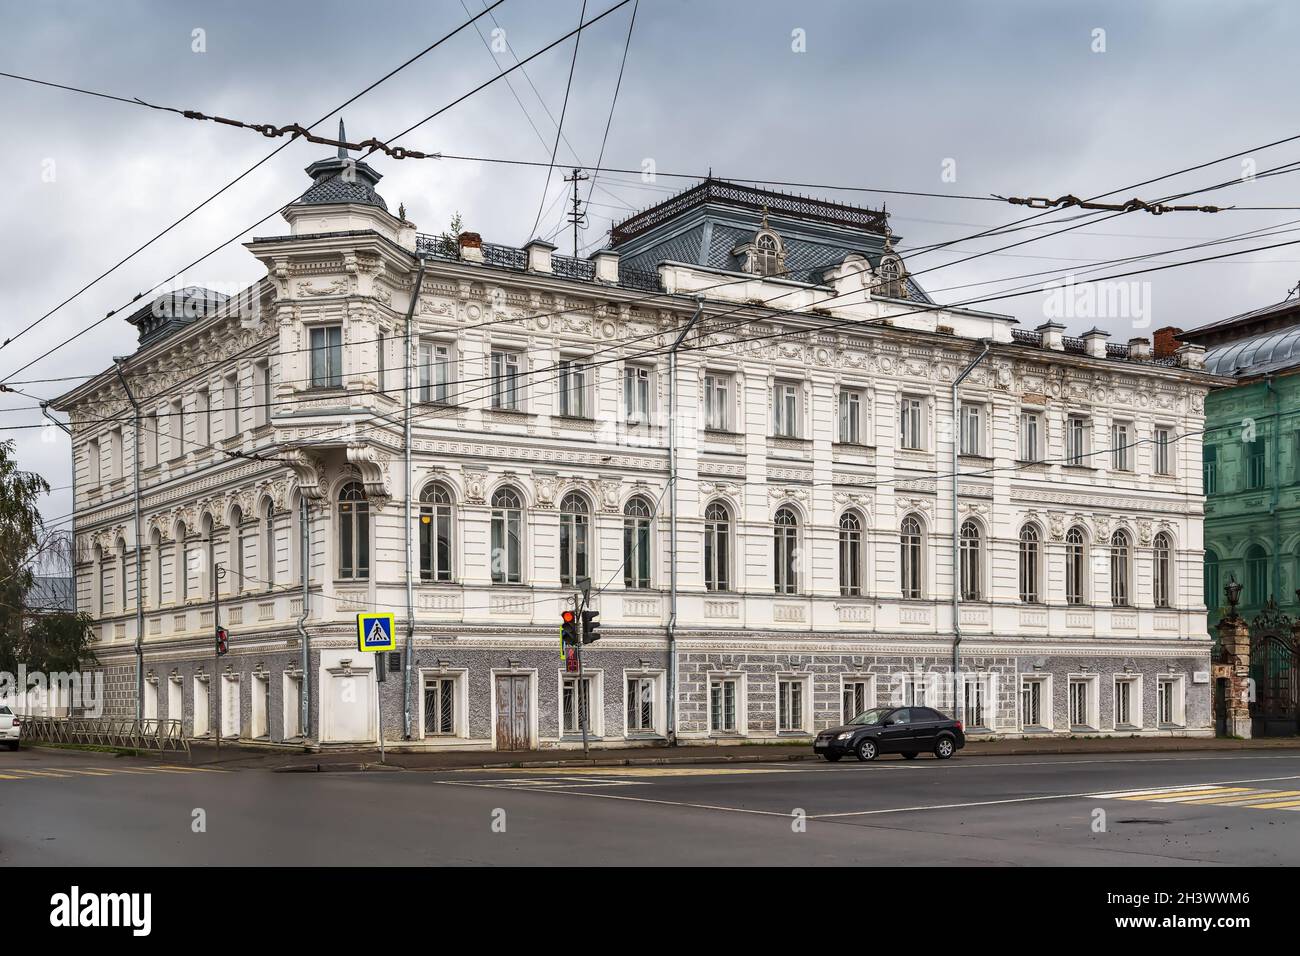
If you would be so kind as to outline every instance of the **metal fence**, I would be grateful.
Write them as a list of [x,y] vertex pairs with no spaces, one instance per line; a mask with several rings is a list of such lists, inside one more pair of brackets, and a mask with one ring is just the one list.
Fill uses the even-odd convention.
[[153,719],[57,717],[21,716],[21,739],[53,743],[61,743],[148,750],[190,752],[189,742],[182,732],[180,720]]

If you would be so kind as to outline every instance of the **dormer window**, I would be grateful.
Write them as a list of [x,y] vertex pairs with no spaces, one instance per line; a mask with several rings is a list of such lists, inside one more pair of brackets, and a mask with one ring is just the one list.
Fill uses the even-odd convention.
[[756,274],[767,276],[779,274],[782,270],[782,246],[779,238],[774,232],[764,231],[757,234],[751,255],[751,267],[750,271]]
[[894,298],[906,298],[905,274],[901,260],[896,255],[886,254],[880,259],[877,271],[876,293],[882,296]]

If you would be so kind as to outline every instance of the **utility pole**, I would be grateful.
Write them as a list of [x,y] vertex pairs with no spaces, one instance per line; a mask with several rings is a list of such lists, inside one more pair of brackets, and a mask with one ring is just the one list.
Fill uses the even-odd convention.
[[221,740],[221,702],[222,686],[220,682],[219,663],[221,653],[220,644],[219,596],[220,588],[219,583],[224,575],[224,570],[219,563],[214,563],[212,571],[213,577],[213,618],[214,624],[213,643],[214,658],[213,681],[215,688],[213,705],[215,710],[215,718],[213,726],[216,745],[216,754],[219,759]]
[[134,525],[136,630],[135,639],[136,674],[136,720],[144,720],[143,704],[144,682],[143,651],[144,610],[142,600],[142,588],[143,570],[142,562],[140,472],[141,436],[141,409],[124,373],[125,358],[115,356],[114,360],[116,373],[134,412],[133,465],[133,521]]
[[587,224],[587,215],[581,208],[581,201],[579,197],[579,183],[590,178],[578,168],[573,168],[571,177],[564,177],[563,182],[573,182],[572,207],[567,219],[573,226],[573,258],[578,258],[578,228]]

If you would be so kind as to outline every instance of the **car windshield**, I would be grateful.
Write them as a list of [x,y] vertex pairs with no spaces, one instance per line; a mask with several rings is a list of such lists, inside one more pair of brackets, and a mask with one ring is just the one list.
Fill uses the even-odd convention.
[[871,725],[878,724],[895,708],[873,708],[858,715],[848,722],[850,725]]

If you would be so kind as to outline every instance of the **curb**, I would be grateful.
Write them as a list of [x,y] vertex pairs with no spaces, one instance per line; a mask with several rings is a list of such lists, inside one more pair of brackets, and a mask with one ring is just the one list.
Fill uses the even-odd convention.
[[[273,767],[270,771],[284,773],[309,772],[357,772],[380,771],[441,772],[505,769],[690,765],[741,763],[781,763],[818,760],[820,755],[810,752],[786,754],[748,754],[696,756],[680,755],[653,757],[601,758],[495,761],[463,766],[408,766],[362,762]],[[1013,756],[1125,755],[1152,755],[1175,752],[1265,751],[1300,746],[1300,739],[1288,744],[1243,746],[1243,742],[1226,740],[1218,743],[1173,744],[1151,749],[1122,749],[1104,746],[1046,747],[1040,745],[1020,747],[1003,745],[994,752],[973,752],[967,748],[961,756],[966,759]]]

